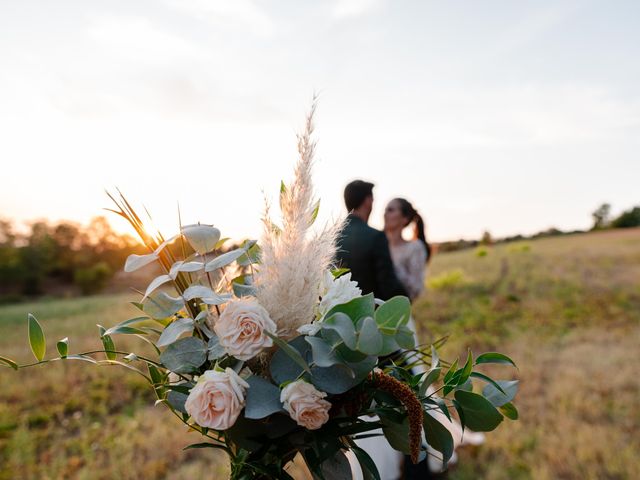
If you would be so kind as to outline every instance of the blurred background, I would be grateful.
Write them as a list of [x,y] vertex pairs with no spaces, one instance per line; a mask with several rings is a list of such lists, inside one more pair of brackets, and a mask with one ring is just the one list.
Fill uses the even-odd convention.
[[[640,362],[640,75],[640,3],[632,1],[453,2],[368,0],[294,1],[270,2],[257,0],[63,1],[0,1],[0,354],[25,362],[31,357],[26,339],[26,312],[33,312],[45,327],[50,345],[71,332],[70,349],[99,347],[96,323],[108,327],[136,314],[131,287],[142,288],[158,272],[122,273],[125,257],[144,251],[123,219],[103,209],[113,207],[104,191],[119,188],[137,207],[149,209],[152,225],[169,237],[178,230],[178,205],[183,223],[213,223],[235,241],[259,237],[264,199],[276,200],[281,180],[292,178],[297,133],[314,92],[320,93],[317,117],[318,157],[315,176],[321,223],[343,216],[342,189],[354,177],[376,183],[372,226],[381,227],[385,202],[397,196],[409,198],[425,220],[435,253],[427,271],[427,291],[413,306],[423,343],[449,335],[443,357],[500,349],[521,365],[520,421],[504,425],[480,447],[463,450],[448,476],[453,479],[640,478],[640,383],[635,366]],[[145,383],[125,372],[67,363],[22,373],[0,369],[0,479],[224,478],[226,465],[209,452],[180,450],[194,439],[156,407]],[[131,348],[137,339],[117,339],[119,348]]]

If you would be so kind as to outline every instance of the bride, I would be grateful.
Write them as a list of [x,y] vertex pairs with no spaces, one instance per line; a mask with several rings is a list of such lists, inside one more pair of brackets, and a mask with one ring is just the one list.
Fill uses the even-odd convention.
[[[384,230],[388,240],[390,252],[396,275],[405,288],[412,303],[424,292],[426,268],[431,257],[431,248],[426,239],[423,219],[410,202],[403,198],[395,198],[387,204],[384,215]],[[359,446],[367,451],[374,460],[382,480],[396,480],[404,470],[404,478],[428,478],[430,472],[442,472],[443,466],[441,454],[429,446],[428,462],[415,466],[406,460],[403,464],[402,455],[391,448],[383,437],[372,437],[357,441]],[[467,444],[478,445],[484,443],[484,434],[467,430],[463,433],[461,426],[455,421],[449,421],[441,411],[429,412],[449,429],[454,441],[454,448]],[[410,241],[403,239],[403,230],[413,225],[413,237]],[[450,466],[458,460],[455,452],[449,462]],[[415,325],[412,318],[409,325],[415,332]],[[433,386],[427,393],[433,393]]]

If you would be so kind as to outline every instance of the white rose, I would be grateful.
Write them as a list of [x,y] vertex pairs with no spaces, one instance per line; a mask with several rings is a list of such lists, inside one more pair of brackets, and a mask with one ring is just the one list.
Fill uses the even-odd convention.
[[198,425],[217,430],[226,430],[234,424],[245,405],[245,390],[250,386],[237,373],[229,368],[224,371],[217,371],[209,370],[199,377],[197,384],[192,388],[185,403],[185,408],[188,413]]
[[331,407],[331,403],[323,399],[328,394],[318,391],[313,385],[302,380],[298,380],[289,384],[282,390],[280,399],[283,403],[285,409],[297,424],[310,430],[314,430],[318,429],[330,419],[328,413]]
[[273,346],[273,341],[265,332],[275,334],[277,328],[275,323],[269,316],[268,312],[252,297],[244,297],[230,301],[225,309],[215,323],[214,330],[219,340],[220,345],[224,348],[226,352],[240,360],[246,361],[252,358],[264,349]]
[[321,318],[336,305],[347,303],[353,299],[362,296],[362,291],[358,286],[357,282],[351,280],[351,272],[347,273],[335,279],[330,272],[326,272],[321,292],[321,300],[318,309],[320,317]]

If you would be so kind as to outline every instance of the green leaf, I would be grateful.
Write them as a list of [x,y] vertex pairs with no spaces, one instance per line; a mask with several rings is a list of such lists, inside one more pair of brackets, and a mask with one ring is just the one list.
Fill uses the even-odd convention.
[[487,385],[483,390],[483,396],[492,403],[495,407],[499,407],[512,401],[517,393],[519,383],[517,380],[507,381],[500,380],[496,382],[501,388],[501,392],[492,384]]
[[436,450],[442,453],[445,465],[451,457],[454,451],[454,442],[451,434],[448,428],[435,419],[429,412],[425,412],[424,415],[423,426],[427,443]]
[[113,341],[111,337],[106,333],[106,329],[101,325],[97,325],[99,329],[100,335],[103,345],[107,359],[114,360],[118,357],[116,353],[114,353],[116,349]]
[[378,355],[383,346],[383,341],[382,336],[375,321],[372,317],[364,317],[357,324],[358,336],[356,347],[357,350],[368,355]]
[[207,345],[200,339],[196,337],[187,337],[178,340],[168,346],[166,350],[161,354],[160,359],[161,363],[168,369],[177,373],[191,373],[197,370],[207,359]]
[[517,368],[516,364],[506,355],[495,352],[488,352],[480,355],[476,358],[476,365],[485,364],[509,364]]
[[364,480],[381,480],[381,478],[375,462],[366,451],[354,444],[351,444],[351,449],[354,453],[357,458],[361,468],[363,474]]
[[91,357],[86,355],[76,354],[71,354],[73,355],[68,355],[63,359],[68,360],[78,360],[88,362],[93,364],[97,364],[98,363],[95,359]]
[[343,275],[347,273],[351,270],[347,268],[337,268],[330,271],[335,280],[336,279]]
[[28,314],[28,336],[31,349],[35,357],[38,361],[42,361],[46,352],[46,345],[44,333],[38,321],[32,314]]
[[66,337],[57,342],[56,346],[59,354],[63,358],[67,356],[68,352],[68,345],[69,341],[68,337]]
[[[296,379],[306,370],[296,362],[292,362],[285,350],[280,348],[274,353],[269,366],[271,376],[276,384],[282,384]],[[305,336],[299,336],[290,341],[288,345],[296,351],[306,366],[305,358],[310,358],[311,354],[311,346],[305,340]]]
[[167,401],[172,408],[177,411],[181,413],[187,413],[185,406],[185,403],[188,397],[188,395],[178,391],[172,390],[167,394]]
[[432,369],[428,372],[424,374],[422,382],[420,385],[419,394],[420,397],[425,397],[428,387],[438,380],[440,376],[441,372],[441,368],[437,367]]
[[269,332],[264,331],[285,354],[305,371],[311,374],[308,364],[296,349],[292,347],[286,342],[274,335]]
[[450,367],[449,369],[445,375],[443,380],[445,384],[448,384],[454,375],[457,370],[458,366],[458,358],[456,358],[454,362]]
[[224,349],[219,342],[219,338],[214,334],[208,341],[207,345],[208,359],[210,361],[219,359],[226,354]]
[[379,417],[383,425],[383,433],[392,448],[408,455],[410,454],[409,435],[409,427],[408,418],[405,417],[403,421],[399,423],[385,417]]
[[325,318],[321,324],[321,335],[334,346],[338,344],[337,339],[329,332],[335,332],[340,340],[350,349],[354,350],[356,347],[356,336],[354,324],[350,318],[345,313],[337,312],[334,314]]
[[395,336],[387,335],[382,333],[383,345],[378,355],[383,356],[389,355],[401,349],[396,340]]
[[477,378],[493,385],[497,388],[496,389],[502,393],[505,393],[501,386],[494,380],[490,377],[486,375],[479,372],[472,372],[470,376],[472,378]]
[[124,326],[120,326],[116,325],[116,326],[110,328],[103,333],[108,336],[118,334],[147,335],[147,331],[139,329],[134,327]]
[[320,201],[319,199],[316,203],[312,212],[310,223],[311,224],[312,224],[316,221],[319,211],[320,205]]
[[499,410],[503,413],[505,417],[509,418],[511,420],[517,420],[519,417],[518,411],[516,407],[511,403],[507,403],[499,407]]
[[340,312],[344,313],[355,322],[364,317],[373,317],[375,313],[375,302],[373,294],[371,293],[361,297],[357,297],[350,301],[344,304],[337,305],[327,312],[325,318],[329,317],[335,313]]
[[330,344],[327,343],[323,338],[317,337],[306,336],[305,341],[311,345],[314,364],[320,367],[329,367],[337,363],[341,363],[341,359],[337,356],[335,351]]
[[411,312],[411,306],[408,298],[404,296],[396,296],[382,304],[375,312],[375,320],[383,333],[388,334],[393,334],[399,327],[407,324],[410,318]]
[[184,302],[182,298],[176,298],[172,297],[165,292],[155,292],[147,298],[143,303],[143,309],[146,314],[155,319],[161,319],[169,317],[177,313],[180,309],[184,308]]
[[399,346],[405,349],[409,350],[415,348],[415,336],[413,331],[408,327],[403,325],[398,328],[395,336],[395,340]]
[[502,421],[503,417],[497,409],[486,399],[480,395],[462,390],[455,391],[455,398],[461,409],[464,415],[464,422],[466,426],[472,430],[479,432],[486,432],[494,430]]
[[464,367],[461,373],[460,377],[458,381],[458,385],[464,384],[467,380],[468,380],[473,368],[473,356],[471,350],[469,350],[468,353],[468,357]]
[[159,347],[164,347],[174,342],[183,334],[189,332],[193,332],[194,328],[194,320],[191,318],[179,318],[168,325],[164,330],[155,344]]
[[345,455],[340,449],[336,453],[320,464],[320,468],[322,475],[320,476],[313,474],[315,479],[322,478],[329,480],[352,480],[351,469],[349,461]]
[[149,363],[147,364],[150,376],[155,386],[163,383],[164,381],[164,376],[156,366],[152,364]]
[[17,363],[10,359],[6,357],[0,356],[0,362],[4,363],[10,367],[15,370],[18,370],[19,367],[18,367]]
[[252,375],[246,379],[249,386],[246,395],[245,417],[251,419],[261,419],[278,412],[282,411],[282,404],[280,401],[280,389],[265,379],[256,375]]
[[220,444],[216,444],[205,442],[201,443],[190,444],[182,449],[184,450],[197,449],[208,448],[221,449],[226,451],[228,450],[226,446]]

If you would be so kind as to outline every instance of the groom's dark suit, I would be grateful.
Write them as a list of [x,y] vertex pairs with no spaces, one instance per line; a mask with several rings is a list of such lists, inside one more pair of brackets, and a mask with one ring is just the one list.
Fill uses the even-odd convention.
[[386,300],[397,295],[407,295],[406,290],[396,277],[389,250],[388,242],[385,234],[369,226],[361,219],[353,215],[349,215],[338,242],[337,260],[340,267],[349,268],[352,275],[352,279],[356,281],[364,294],[373,292],[376,298]]

